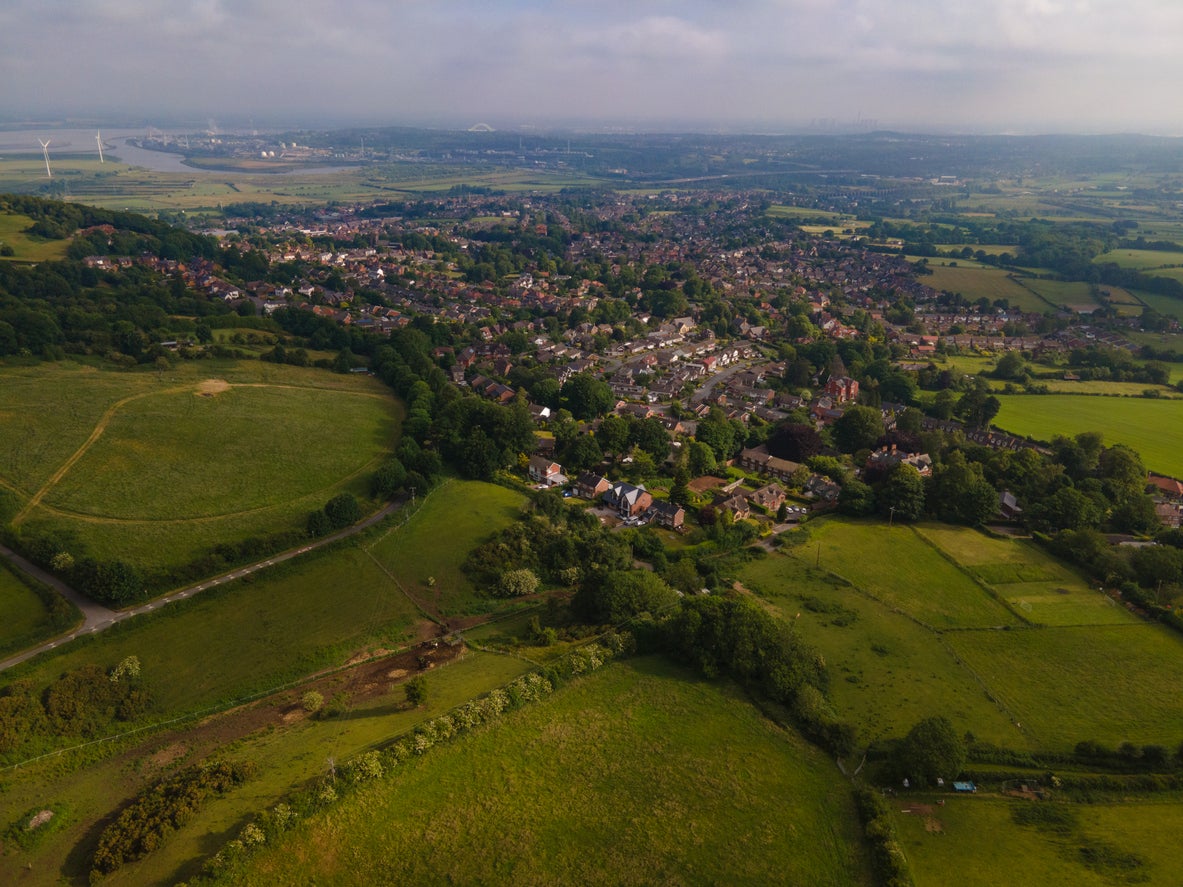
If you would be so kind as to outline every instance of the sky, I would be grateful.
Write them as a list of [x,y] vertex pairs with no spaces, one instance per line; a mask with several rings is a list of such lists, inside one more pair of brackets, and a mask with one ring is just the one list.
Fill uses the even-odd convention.
[[0,4],[0,119],[43,120],[65,117],[135,121],[253,121],[258,125],[399,125],[604,128],[795,132],[819,127],[974,132],[1142,132],[1183,135],[1183,104],[1176,95],[1183,78],[1183,2],[1174,0],[558,0],[3,0]]

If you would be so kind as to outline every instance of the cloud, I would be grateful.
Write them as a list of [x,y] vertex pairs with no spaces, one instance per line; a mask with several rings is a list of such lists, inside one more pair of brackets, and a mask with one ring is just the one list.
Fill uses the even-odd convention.
[[998,0],[954,4],[944,0],[601,0],[591,3],[568,0],[341,0],[335,3],[306,0],[10,0],[0,5],[0,114],[94,111],[155,114],[283,116],[311,121],[324,116],[405,122],[497,118],[503,122],[587,119],[789,126],[818,116],[850,120],[860,112],[886,123],[993,127],[1124,128],[1135,122],[1161,129],[1183,129],[1169,90],[1183,75],[1176,42],[1183,29],[1183,4],[1172,0]]

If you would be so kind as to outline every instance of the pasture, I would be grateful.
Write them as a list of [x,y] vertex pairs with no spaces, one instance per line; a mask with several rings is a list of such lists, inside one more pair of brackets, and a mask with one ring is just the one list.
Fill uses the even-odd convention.
[[306,782],[323,774],[329,760],[343,761],[409,730],[421,722],[506,683],[527,670],[529,665],[513,658],[468,651],[461,658],[428,672],[429,702],[424,708],[410,709],[403,705],[397,670],[380,687],[356,686],[346,672],[315,685],[328,699],[336,688],[352,689],[351,701],[344,715],[324,720],[308,718],[298,705],[303,686],[207,721],[183,733],[162,733],[120,755],[110,757],[68,775],[10,779],[0,800],[0,822],[7,822],[51,796],[69,808],[68,826],[33,852],[0,855],[0,878],[10,882],[20,872],[32,884],[25,863],[52,879],[74,866],[93,841],[90,830],[156,777],[173,767],[211,757],[225,757],[227,740],[233,741],[232,758],[257,764],[256,776],[242,789],[210,802],[183,828],[168,837],[157,851],[108,879],[111,884],[174,883],[194,876],[210,849],[236,832],[242,822]]
[[960,294],[970,302],[985,298],[992,302],[999,299],[1007,299],[1009,304],[1024,311],[1043,313],[1053,307],[1017,281],[1013,274],[1002,269],[985,267],[964,267],[959,263],[957,267],[930,263],[929,267],[932,273],[921,278],[924,283],[939,290]]
[[10,569],[7,561],[0,561],[0,655],[25,648],[48,638],[59,632],[61,628],[54,625],[48,608],[39,596],[31,589]]
[[[12,395],[0,416],[0,481],[18,496],[20,511],[13,520],[30,532],[57,532],[94,556],[120,558],[146,570],[164,570],[201,556],[218,543],[302,528],[306,515],[343,489],[365,498],[369,475],[395,446],[402,406],[375,380],[253,362],[221,362],[180,365],[164,373],[103,371],[67,363],[27,369],[11,368],[0,373]],[[55,410],[38,408],[54,401]]]
[[[949,882],[949,873],[955,871],[957,883],[966,887],[992,887],[999,884],[1029,884],[1092,887],[1122,883],[1174,886],[1183,861],[1176,835],[1183,822],[1183,811],[1176,801],[1117,801],[1083,805],[976,797],[945,796],[943,806],[936,806],[937,795],[900,799],[900,812],[894,817],[901,843],[910,861],[917,887],[941,887]],[[1087,864],[1080,848],[1101,846],[1141,859],[1141,864],[1132,870]],[[1066,824],[1060,833],[1034,825],[1021,825],[1015,821],[1015,813],[1030,812],[1033,803],[1063,812]],[[901,812],[916,805],[916,812]]]
[[[857,726],[860,744],[904,735],[917,722],[937,711],[945,714],[960,730],[972,729],[979,738],[1005,747],[1026,748],[1028,744],[1004,712],[988,698],[984,689],[950,650],[940,634],[918,624],[913,619],[810,566],[810,546],[805,546],[798,556],[773,556],[746,564],[739,580],[772,612],[789,623],[824,656],[831,673],[830,698],[839,715]],[[927,586],[912,591],[922,595]]]
[[231,877],[236,885],[295,883],[373,884],[414,882],[636,884],[671,883],[742,883],[869,884],[848,786],[826,756],[760,715],[741,692],[724,685],[699,681],[657,659],[617,663],[561,689],[552,697],[406,763],[391,778],[363,789],[260,852]]
[[1173,476],[1183,476],[1183,402],[1176,400],[1055,395],[998,395],[1002,406],[993,424],[1009,432],[1045,442],[1057,435],[1071,436],[1088,431],[1101,431],[1106,444],[1122,443],[1138,451],[1148,469]]
[[1052,627],[1008,632],[964,632],[947,634],[948,643],[1024,727],[1036,747],[1063,752],[1070,751],[1081,740],[1095,739],[1113,747],[1125,741],[1162,744],[1172,749],[1178,747],[1183,719],[1183,697],[1166,690],[1183,682],[1183,639],[1166,628],[1151,624]]
[[11,212],[0,212],[0,245],[11,246],[15,254],[11,256],[0,255],[0,261],[17,261],[38,262],[64,258],[68,241],[49,241],[38,239],[23,232],[33,224],[33,220],[27,216]]
[[1183,266],[1183,252],[1129,249],[1122,248],[1109,251],[1094,258],[1093,263],[1098,264],[1115,264],[1120,267],[1143,271],[1162,268]]
[[898,524],[891,526],[878,521],[864,522],[830,520],[811,524],[811,543],[795,554],[848,581],[887,606],[897,608],[913,618],[935,628],[976,628],[1019,625],[1020,621],[910,526]]

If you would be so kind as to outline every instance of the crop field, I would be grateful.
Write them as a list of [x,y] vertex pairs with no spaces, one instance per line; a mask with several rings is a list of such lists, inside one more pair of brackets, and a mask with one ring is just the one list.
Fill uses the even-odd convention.
[[29,217],[16,213],[0,212],[0,244],[11,246],[15,252],[13,256],[0,256],[0,261],[28,261],[37,262],[64,258],[68,241],[44,241],[31,237],[23,232],[34,222]]
[[1053,307],[1017,282],[1011,274],[1003,269],[962,267],[960,263],[957,267],[930,265],[933,274],[922,277],[923,282],[939,290],[959,293],[971,302],[985,297],[992,302],[1005,297],[1011,305],[1026,311],[1043,313]]
[[1183,697],[1164,688],[1177,687],[1183,679],[1183,640],[1168,629],[1150,624],[1039,628],[1021,631],[951,633],[946,636],[950,645],[1013,714],[1037,747],[1068,752],[1081,740],[1095,739],[1114,747],[1125,740],[1140,745],[1154,742],[1176,749],[1183,720]]
[[657,660],[618,663],[564,688],[550,698],[409,762],[389,780],[369,787],[259,853],[234,879],[236,885],[291,883],[357,884],[435,882],[573,883],[588,884],[725,883],[867,884],[870,879],[862,861],[848,787],[826,756],[761,716],[740,692],[695,679]]
[[1021,624],[1018,619],[912,528],[905,525],[889,526],[880,522],[827,521],[811,525],[812,535],[809,550],[799,550],[800,557],[818,562],[822,568],[846,579],[876,599],[936,628],[978,628]]
[[[530,667],[515,658],[468,651],[460,658],[428,673],[429,705],[416,709],[405,708],[398,683],[351,705],[344,716],[325,720],[309,719],[298,707],[301,688],[269,698],[242,716],[256,731],[238,739],[237,712],[205,722],[193,733],[156,735],[143,746],[63,776],[44,775],[35,768],[21,770],[21,777],[7,780],[0,802],[0,822],[6,823],[50,797],[68,808],[68,826],[31,853],[13,852],[0,856],[0,879],[10,883],[19,876],[28,883],[38,883],[24,867],[28,862],[52,884],[94,842],[89,830],[123,805],[136,792],[170,766],[227,754],[221,746],[227,736],[235,736],[232,758],[257,764],[256,775],[244,788],[208,803],[186,826],[168,837],[157,851],[104,881],[113,884],[176,883],[194,876],[214,845],[234,834],[245,820],[307,781],[324,773],[330,759],[341,761],[414,728],[419,723],[508,682]],[[332,688],[320,684],[327,697]]]
[[[288,372],[288,367],[227,363],[217,367],[184,364],[163,374],[105,372],[64,364],[39,375],[30,371],[5,370],[13,395],[0,419],[6,445],[0,444],[1,481],[21,499],[22,510],[14,520],[35,531],[53,530],[77,539],[86,552],[118,557],[145,568],[167,567],[187,561],[220,542],[302,527],[305,516],[344,488],[365,497],[368,477],[395,444],[402,408],[384,388],[371,379],[351,380],[322,371]],[[60,390],[64,403],[54,411],[36,407],[54,400]]]
[[919,534],[958,562],[963,568],[990,586],[1027,620],[1036,624],[1052,625],[1137,624],[1138,620],[1072,570],[1028,540],[998,539],[970,529],[937,524],[927,524],[917,528]]
[[[896,814],[895,821],[903,847],[911,863],[917,887],[941,887],[949,882],[949,873],[955,871],[957,883],[969,887],[992,887],[999,884],[1033,884],[1069,887],[1103,887],[1117,883],[1174,886],[1183,865],[1177,834],[1183,823],[1183,810],[1176,799],[1145,802],[1129,800],[1085,805],[1055,803],[1053,809],[1066,815],[1062,833],[1032,825],[1019,825],[1015,820],[1016,813],[1029,812],[1032,801],[943,795],[944,806],[936,806],[937,797],[915,798],[915,812]],[[1103,847],[1140,861],[1131,871],[1102,864],[1086,865],[1081,847]],[[901,811],[914,806],[911,799],[900,804]]]
[[1088,431],[1101,431],[1106,444],[1122,443],[1136,449],[1149,469],[1173,476],[1183,476],[1183,404],[1176,400],[1097,397],[1062,395],[999,395],[1002,406],[993,424],[1012,433],[1046,441],[1057,435],[1069,436]]

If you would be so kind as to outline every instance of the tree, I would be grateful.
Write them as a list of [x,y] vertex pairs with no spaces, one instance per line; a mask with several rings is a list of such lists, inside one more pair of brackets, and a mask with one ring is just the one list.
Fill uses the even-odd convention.
[[716,471],[717,463],[713,449],[709,446],[699,441],[694,441],[689,444],[688,457],[688,468],[692,476],[696,477]]
[[604,453],[620,454],[627,448],[629,439],[629,421],[623,417],[616,415],[608,415],[603,420],[595,433],[596,439]]
[[578,473],[598,465],[603,459],[603,454],[595,438],[591,435],[579,434],[560,453],[562,464],[569,473]]
[[329,521],[330,526],[334,529],[339,529],[350,525],[358,521],[361,516],[360,506],[356,499],[351,493],[343,492],[329,500],[324,507],[324,512]]
[[379,468],[371,480],[371,492],[376,498],[389,499],[405,486],[407,472],[401,461],[393,457],[384,462]]
[[614,405],[611,389],[607,383],[587,373],[582,373],[574,376],[563,385],[560,392],[562,406],[567,409],[578,419],[589,420],[606,413]]
[[811,425],[787,423],[778,427],[767,440],[767,447],[770,455],[796,462],[804,462],[807,458],[820,454],[824,447],[824,443],[821,437]]
[[924,719],[912,728],[897,749],[896,762],[899,772],[920,785],[933,785],[938,778],[950,781],[958,776],[966,762],[966,746],[946,717],[937,716]]
[[839,510],[844,514],[859,517],[872,514],[875,509],[875,499],[873,490],[869,485],[858,479],[851,479],[844,484],[839,493],[838,502]]
[[596,623],[616,623],[643,613],[659,614],[673,607],[679,599],[673,589],[654,573],[634,570],[617,570],[606,574],[597,581],[585,582],[573,600],[573,605],[587,618]]
[[533,571],[527,568],[522,568],[506,571],[501,575],[498,585],[498,595],[502,597],[514,597],[528,595],[534,593],[539,585],[539,579]]
[[407,704],[413,708],[417,708],[427,703],[428,695],[427,685],[425,677],[421,675],[408,680],[404,685],[404,693]]
[[870,448],[884,434],[884,427],[880,411],[871,407],[856,405],[848,408],[833,425],[832,434],[835,443],[842,452],[852,453],[860,449]]
[[910,521],[919,519],[924,515],[925,507],[924,480],[916,468],[905,463],[901,463],[894,468],[879,490],[877,498],[880,513],[894,520]]

